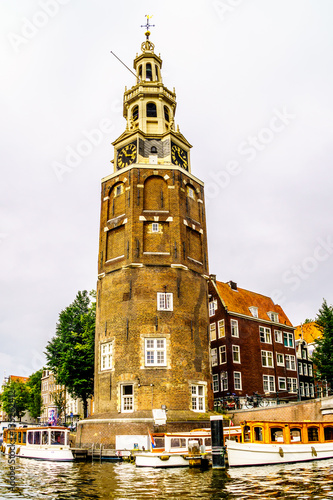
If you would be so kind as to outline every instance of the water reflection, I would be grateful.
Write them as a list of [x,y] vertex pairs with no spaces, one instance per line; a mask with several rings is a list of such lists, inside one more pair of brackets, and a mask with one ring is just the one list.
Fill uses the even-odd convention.
[[122,500],[133,499],[137,500],[152,499],[167,500],[192,499],[196,498],[213,500],[228,499],[235,499],[239,500],[280,498],[301,500],[333,498],[333,460],[293,465],[230,469],[226,472],[215,470],[202,471],[194,469],[137,469],[134,465],[123,463],[115,464],[103,462],[85,463],[54,463],[23,459],[16,459],[16,487],[14,492],[9,491],[9,471],[7,461],[2,457],[0,461],[0,499],[10,498],[31,499],[66,500],[70,499],[99,500],[109,499]]

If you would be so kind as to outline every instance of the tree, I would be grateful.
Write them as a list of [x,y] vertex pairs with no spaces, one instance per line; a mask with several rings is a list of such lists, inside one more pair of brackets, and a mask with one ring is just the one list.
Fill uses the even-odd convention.
[[32,374],[26,384],[29,393],[28,396],[28,409],[32,417],[36,419],[40,417],[43,406],[42,402],[41,389],[41,382],[43,371],[43,369],[41,369],[36,372]]
[[28,389],[25,383],[18,381],[11,381],[4,386],[2,394],[0,396],[3,411],[7,414],[10,421],[18,418],[20,422],[22,417],[28,408],[28,398],[29,394]]
[[321,381],[325,381],[332,386],[333,384],[333,306],[328,306],[325,299],[315,321],[319,329],[322,333],[321,337],[315,340],[315,348],[312,357],[315,366],[316,378]]
[[[88,291],[79,291],[73,303],[60,313],[58,322],[56,326],[56,334],[47,345],[46,350],[47,363],[49,368],[54,372],[57,383],[65,386],[71,395],[82,400],[84,409],[84,416],[87,416],[87,401],[93,394],[94,370],[94,345],[95,329],[96,303],[90,301]],[[95,292],[91,292],[91,296],[95,298]]]

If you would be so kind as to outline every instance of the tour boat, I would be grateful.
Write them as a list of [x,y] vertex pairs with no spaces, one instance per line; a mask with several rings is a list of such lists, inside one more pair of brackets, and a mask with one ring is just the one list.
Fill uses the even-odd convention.
[[32,458],[41,460],[56,461],[73,461],[74,459],[72,452],[69,445],[69,430],[65,427],[53,426],[47,427],[30,427],[26,428],[22,427],[9,428],[4,430],[3,441],[1,448],[1,452],[7,455],[11,454],[21,458]]
[[[211,431],[209,427],[206,429],[199,429],[188,432],[154,434],[150,434],[151,450],[146,452],[136,452],[135,459],[136,466],[141,467],[168,468],[166,467],[184,467],[200,465],[203,460],[207,460],[207,454],[212,452],[211,441]],[[230,439],[238,439],[241,434],[241,427],[224,427],[224,435]]]
[[226,443],[229,467],[240,466],[252,466],[301,462],[333,458],[333,422],[323,422],[309,421],[297,422],[265,421],[247,421],[241,424],[242,435],[241,443],[226,439]]

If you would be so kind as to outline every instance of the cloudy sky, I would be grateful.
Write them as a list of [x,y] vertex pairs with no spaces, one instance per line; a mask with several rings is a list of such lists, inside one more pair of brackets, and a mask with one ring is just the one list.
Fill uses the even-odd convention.
[[101,178],[111,173],[112,142],[124,129],[122,102],[124,87],[135,85],[134,77],[109,53],[112,49],[130,68],[144,38],[145,13],[153,15],[152,41],[163,59],[163,80],[169,88],[176,88],[178,105],[176,119],[182,132],[192,145],[192,172],[206,183],[206,193],[210,270],[221,281],[235,280],[240,287],[270,296],[281,305],[295,326],[308,317],[314,318],[324,298],[333,303],[333,272],[332,183],[333,133],[332,0],[169,0],[112,2],[108,0],[11,0],[0,3],[1,44],[0,115],[2,161],[0,239],[1,276],[0,339],[0,374],[28,375],[43,365],[45,344],[54,334],[59,312],[72,302],[78,290],[96,287]]

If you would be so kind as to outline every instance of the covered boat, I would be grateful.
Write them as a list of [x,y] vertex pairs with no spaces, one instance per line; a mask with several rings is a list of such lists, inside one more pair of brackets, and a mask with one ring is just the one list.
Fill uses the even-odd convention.
[[242,442],[237,442],[227,439],[226,442],[229,466],[244,466],[278,464],[309,461],[322,459],[333,458],[333,422],[318,422],[314,421],[298,422],[256,421],[247,421],[241,424],[242,432]]

